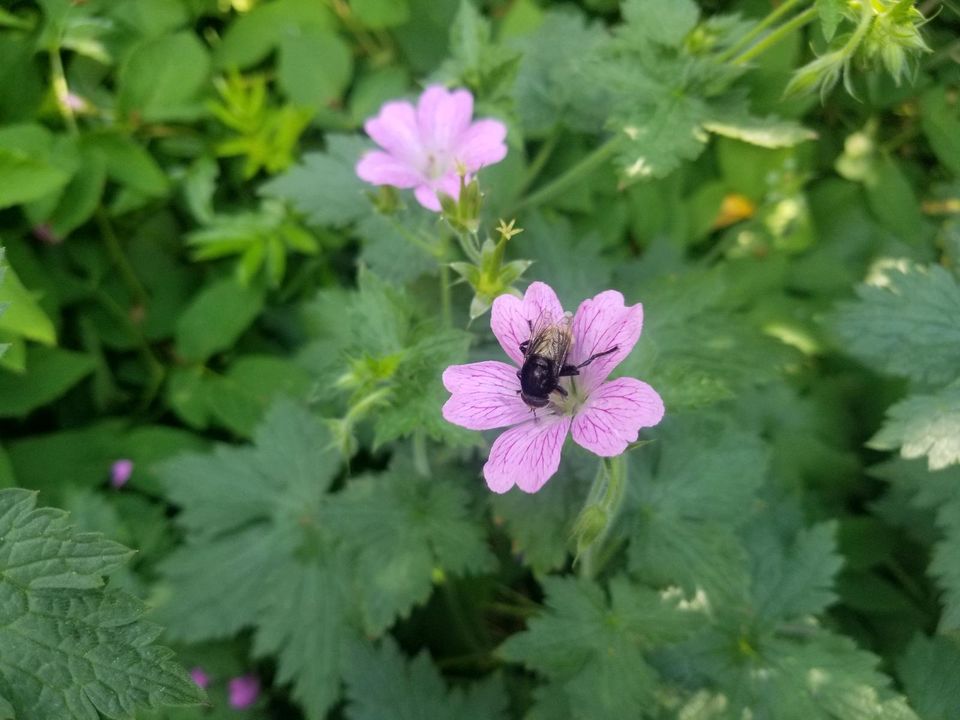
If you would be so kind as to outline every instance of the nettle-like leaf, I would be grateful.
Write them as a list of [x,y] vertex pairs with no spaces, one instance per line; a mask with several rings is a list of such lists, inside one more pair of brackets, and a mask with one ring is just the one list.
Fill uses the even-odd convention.
[[[550,680],[547,691],[538,698],[537,705],[547,704],[556,709],[564,708],[569,716],[579,718],[636,717],[639,710],[654,704],[658,673],[647,659],[646,654],[660,646],[683,639],[693,632],[703,620],[699,607],[685,602],[680,592],[662,594],[638,586],[621,576],[610,582],[609,599],[597,583],[572,577],[544,579],[547,612],[530,620],[526,631],[511,636],[500,648],[500,654],[508,660],[521,663]],[[535,707],[532,713],[550,716],[544,707]]]
[[458,574],[485,572],[494,568],[495,559],[487,547],[480,526],[471,520],[467,494],[461,486],[424,477],[404,463],[399,463],[390,472],[357,478],[332,500],[324,514],[325,523],[339,535],[357,569],[357,586],[355,596],[359,598],[366,631],[377,636],[399,616],[405,615],[415,605],[425,602],[431,592],[434,570],[441,570]]
[[388,636],[376,648],[367,643],[354,642],[348,650],[348,669],[345,675],[348,703],[345,713],[348,720],[445,720],[452,718],[467,720],[503,720],[507,717],[507,697],[501,679],[496,677],[465,689],[447,690],[441,676],[425,652],[407,662],[392,639]]
[[960,383],[955,383],[931,395],[913,395],[887,409],[887,418],[882,428],[869,442],[870,447],[883,450],[893,450],[900,448],[901,456],[908,459],[927,456],[929,470],[939,470],[960,461]]
[[960,646],[955,639],[947,636],[925,637],[917,634],[912,640],[897,664],[897,670],[911,704],[924,720],[952,720],[960,711]]
[[713,607],[722,607],[742,601],[748,589],[748,557],[736,532],[750,517],[769,466],[770,450],[755,434],[732,428],[724,422],[704,419],[666,425],[657,444],[645,456],[646,464],[631,467],[631,504],[635,509],[629,553],[629,568],[639,577],[656,586],[678,585],[690,593],[702,592]]
[[416,432],[447,442],[465,444],[472,441],[471,435],[443,420],[440,410],[448,395],[442,385],[441,376],[447,366],[464,361],[470,336],[461,330],[438,329],[433,322],[417,322],[415,309],[406,293],[364,269],[359,274],[357,292],[322,292],[306,310],[309,329],[316,339],[302,354],[302,364],[319,376],[334,376],[338,389],[351,392],[350,403],[359,403],[375,394],[380,398],[377,409],[372,415],[375,444],[380,445]]
[[727,717],[768,717],[780,720],[918,720],[903,698],[890,690],[890,680],[876,669],[881,659],[859,648],[848,638],[823,630],[816,618],[834,599],[832,584],[841,563],[834,543],[835,524],[829,523],[800,530],[792,536],[783,528],[791,524],[767,513],[748,533],[752,561],[749,596],[738,615],[720,615],[710,629],[683,645],[670,651],[664,659],[664,674],[686,684],[692,676],[706,679],[709,688],[726,697]]
[[289,203],[313,224],[340,227],[360,220],[372,211],[371,203],[363,192],[371,188],[358,178],[354,168],[361,154],[370,147],[370,143],[357,136],[332,135],[327,137],[327,152],[307,153],[301,163],[262,185],[259,192],[263,195],[280,199]]
[[938,384],[951,382],[960,375],[957,359],[960,355],[960,286],[947,269],[935,265],[924,268],[912,267],[905,270],[892,270],[879,277],[875,284],[861,285],[857,290],[858,300],[840,304],[833,318],[833,325],[846,351],[875,370],[927,383]]
[[186,705],[202,703],[204,694],[176,663],[170,650],[152,644],[161,631],[159,627],[140,620],[145,606],[127,593],[103,588],[103,576],[129,560],[133,552],[96,534],[75,532],[63,511],[47,508],[36,509],[36,495],[23,489],[0,490],[0,711],[21,720],[92,720],[100,715],[116,720],[133,719],[137,710],[165,705]]
[[341,465],[329,431],[315,416],[287,401],[274,406],[254,434],[254,446],[222,447],[207,455],[183,455],[161,466],[160,475],[172,501],[183,509],[176,521],[186,530],[186,543],[165,561],[161,568],[171,589],[169,604],[159,609],[175,639],[191,642],[229,637],[245,628],[254,628],[254,654],[277,657],[279,683],[292,683],[294,695],[310,719],[321,718],[338,697],[345,642],[361,628],[377,635],[429,595],[435,573],[488,569],[493,561],[482,540],[482,532],[467,510],[467,497],[454,486],[398,470],[349,482],[343,493],[328,493]]

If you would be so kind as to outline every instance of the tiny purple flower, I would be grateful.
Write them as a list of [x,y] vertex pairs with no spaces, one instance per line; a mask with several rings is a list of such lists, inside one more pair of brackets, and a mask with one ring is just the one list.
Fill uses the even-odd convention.
[[362,156],[356,167],[357,175],[363,180],[376,185],[388,185],[399,188],[414,188],[416,198],[421,205],[437,213],[441,209],[437,192],[442,192],[458,200],[460,188],[460,168],[466,173],[466,183],[481,167],[499,162],[506,156],[506,126],[496,119],[481,119],[473,122],[473,95],[465,89],[450,91],[441,86],[434,85],[427,88],[420,97],[416,106],[406,101],[385,102],[377,116],[368,120],[364,126],[367,133],[382,149],[368,152]]
[[64,240],[57,235],[49,224],[44,223],[34,226],[32,229],[33,236],[40,242],[47,245],[58,245]]
[[253,674],[236,677],[231,679],[228,684],[229,702],[230,706],[236,709],[244,709],[250,706],[257,700],[260,690],[260,686],[259,679]]
[[125,486],[131,477],[134,467],[133,461],[129,459],[117,459],[111,466],[110,479],[110,483],[113,488],[119,489]]
[[444,385],[452,395],[442,408],[447,421],[476,431],[512,426],[495,440],[483,470],[488,487],[501,494],[515,485],[527,493],[537,492],[558,469],[563,444],[569,431],[578,444],[603,458],[619,455],[638,438],[640,428],[656,426],[664,415],[664,405],[658,393],[646,383],[626,376],[607,382],[608,376],[632,350],[641,335],[643,318],[642,305],[625,306],[623,295],[610,289],[582,302],[572,319],[573,344],[566,361],[575,366],[615,346],[617,351],[600,356],[582,367],[577,377],[563,380],[567,396],[554,393],[548,406],[533,412],[521,398],[517,370],[525,361],[519,345],[529,339],[531,324],[543,321],[560,322],[565,313],[554,291],[542,282],[531,283],[522,300],[510,294],[497,297],[492,306],[491,329],[514,365],[492,360],[448,367],[443,374]]
[[203,668],[198,666],[190,670],[190,675],[196,685],[204,689],[208,687],[210,683],[210,678]]

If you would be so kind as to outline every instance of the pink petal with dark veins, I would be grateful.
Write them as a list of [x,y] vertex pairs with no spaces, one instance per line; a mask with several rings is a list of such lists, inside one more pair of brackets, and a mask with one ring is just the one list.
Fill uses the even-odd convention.
[[578,366],[595,354],[617,347],[615,352],[594,360],[580,370],[580,377],[577,381],[588,393],[602,383],[612,371],[632,350],[641,335],[643,320],[642,305],[625,306],[623,295],[615,290],[608,290],[582,302],[574,316],[573,325],[574,345],[567,361]]
[[563,309],[554,291],[543,282],[534,282],[528,288],[522,300],[512,295],[507,294],[497,297],[494,301],[491,312],[491,328],[507,355],[519,366],[523,364],[523,355],[519,348],[520,344],[530,338],[530,323],[536,325],[539,319],[543,318],[557,322],[563,317]]
[[572,434],[575,442],[598,455],[608,457],[619,455],[633,442],[638,439],[640,428],[658,425],[664,414],[663,401],[655,390],[642,381],[627,376],[600,385],[592,391],[586,405],[580,409],[572,423]]
[[571,422],[569,417],[550,415],[539,415],[536,420],[529,421],[508,430],[499,436],[493,445],[483,471],[488,486],[493,492],[504,493],[515,485],[525,492],[536,493],[558,469],[563,445]]
[[518,424],[532,419],[531,409],[519,398],[520,385],[515,367],[499,361],[485,361],[476,363],[450,366],[443,373],[443,384],[452,395],[442,407],[443,417],[450,422],[472,430],[485,430]]

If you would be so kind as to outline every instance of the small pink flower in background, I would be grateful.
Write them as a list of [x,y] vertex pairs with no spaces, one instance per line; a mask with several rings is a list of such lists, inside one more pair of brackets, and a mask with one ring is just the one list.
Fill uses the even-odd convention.
[[522,300],[511,295],[499,295],[492,305],[491,328],[513,365],[493,360],[448,367],[443,374],[444,385],[452,395],[442,409],[447,421],[477,431],[512,426],[495,440],[482,473],[492,491],[503,494],[516,484],[523,492],[537,492],[558,469],[563,444],[569,431],[576,443],[602,457],[619,455],[638,438],[640,428],[657,425],[664,415],[664,405],[658,393],[644,382],[627,376],[607,382],[608,375],[631,351],[641,335],[643,316],[641,304],[626,307],[621,293],[609,290],[582,302],[572,320],[573,343],[566,361],[578,366],[594,355],[616,347],[616,351],[597,358],[580,369],[579,374],[562,385],[569,395],[551,394],[551,404],[534,412],[521,398],[517,370],[525,361],[519,345],[530,338],[530,325],[544,319],[559,323],[565,314],[554,291],[544,283],[534,281],[527,290]]
[[228,687],[229,701],[230,706],[236,709],[244,709],[250,706],[257,700],[260,690],[259,678],[252,674],[242,676],[233,678],[229,681]]
[[131,477],[134,467],[133,461],[129,459],[117,459],[111,466],[110,479],[110,483],[113,488],[119,489],[125,486]]
[[32,229],[32,233],[35,239],[44,244],[51,245],[56,245],[61,243],[63,239],[57,235],[49,224],[44,223],[34,226]]
[[206,689],[210,683],[210,679],[206,672],[200,667],[195,667],[190,670],[190,675],[194,682],[200,687]]
[[421,94],[416,107],[405,101],[391,101],[383,105],[378,115],[364,123],[365,132],[383,149],[365,153],[356,166],[357,176],[373,185],[388,185],[399,188],[414,188],[416,198],[421,205],[433,211],[440,211],[438,190],[457,199],[460,191],[459,167],[464,169],[467,183],[481,167],[499,162],[506,156],[506,127],[502,122],[491,119],[472,121],[473,95],[465,89],[450,91],[441,86],[430,86]]

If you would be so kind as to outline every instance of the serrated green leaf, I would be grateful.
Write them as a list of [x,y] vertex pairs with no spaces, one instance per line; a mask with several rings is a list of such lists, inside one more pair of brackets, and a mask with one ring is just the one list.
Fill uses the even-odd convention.
[[631,466],[631,483],[638,512],[629,549],[629,567],[639,576],[658,586],[678,584],[689,593],[703,591],[711,605],[720,608],[743,599],[747,590],[747,568],[745,552],[735,534],[736,527],[749,520],[751,507],[768,470],[769,450],[753,433],[736,430],[718,421],[701,420],[664,426],[659,458],[655,460],[653,453],[646,453],[646,464]]
[[939,470],[960,461],[960,384],[955,383],[933,394],[925,395],[912,395],[890,407],[883,428],[867,443],[871,447],[883,450],[894,450],[899,448],[902,457],[909,459],[927,456],[929,470]]
[[370,187],[357,178],[354,168],[360,156],[369,146],[366,141],[354,136],[331,135],[327,139],[328,148],[326,153],[309,153],[304,156],[302,163],[262,185],[260,189],[261,194],[282,199],[288,201],[312,223],[318,225],[344,226],[371,213],[371,205],[363,192]]
[[902,682],[911,705],[923,720],[952,720],[960,711],[960,648],[954,639],[944,636],[927,637],[918,634],[912,640],[897,664],[898,675]]
[[325,511],[326,523],[341,535],[357,566],[358,597],[363,611],[367,633],[378,635],[398,617],[406,615],[414,605],[423,603],[431,592],[435,570],[456,574],[484,572],[493,568],[495,562],[485,543],[480,526],[471,520],[466,492],[455,484],[421,476],[408,466],[402,466],[390,472],[355,479],[332,500]]
[[847,6],[846,0],[816,0],[815,5],[825,39],[829,42],[833,37],[839,24],[843,17],[843,13]]
[[410,660],[405,659],[392,639],[387,636],[377,649],[366,643],[354,642],[349,647],[345,677],[349,701],[345,716],[351,720],[446,720],[451,717],[466,720],[504,720],[507,716],[507,696],[500,677],[472,684],[466,689],[447,690],[443,680],[425,652]]
[[858,286],[858,301],[840,303],[833,318],[833,325],[844,345],[844,350],[876,370],[928,383],[947,383],[960,376],[956,360],[960,352],[960,287],[954,277],[945,269],[936,265],[925,268],[914,267],[887,271],[876,284]]
[[697,24],[699,17],[699,9],[696,3],[691,0],[676,0],[666,3],[655,0],[627,0],[623,3],[621,11],[627,24],[627,32],[636,32],[654,42],[671,47],[679,46],[687,35]]
[[87,720],[100,714],[120,720],[133,720],[137,708],[198,704],[205,695],[173,660],[171,651],[152,645],[160,629],[139,620],[145,608],[139,601],[121,592],[102,590],[103,576],[132,556],[126,548],[94,534],[75,532],[61,510],[35,509],[36,495],[23,490],[0,490],[0,638],[0,693],[19,720]]
[[[253,447],[221,447],[212,455],[187,455],[161,466],[160,477],[172,500],[182,507],[178,522],[187,532],[187,542],[164,562],[161,568],[172,590],[159,616],[171,619],[170,636],[191,641],[227,637],[249,627],[255,628],[254,647],[257,654],[277,654],[280,681],[292,683],[294,696],[303,706],[310,720],[320,720],[337,698],[341,663],[341,644],[352,623],[353,606],[347,594],[351,571],[320,518],[327,490],[339,469],[339,458],[326,427],[311,414],[286,400],[274,406],[256,432]],[[283,588],[282,595],[262,592],[264,587]]]
[[668,597],[634,585],[621,576],[611,581],[609,601],[599,586],[581,579],[552,577],[544,579],[547,612],[528,621],[528,630],[511,636],[498,651],[507,660],[519,662],[549,678],[555,691],[565,695],[575,717],[629,717],[652,702],[658,673],[646,660],[644,653],[660,645],[682,639],[697,628],[702,618],[696,610],[682,609],[680,593]]

